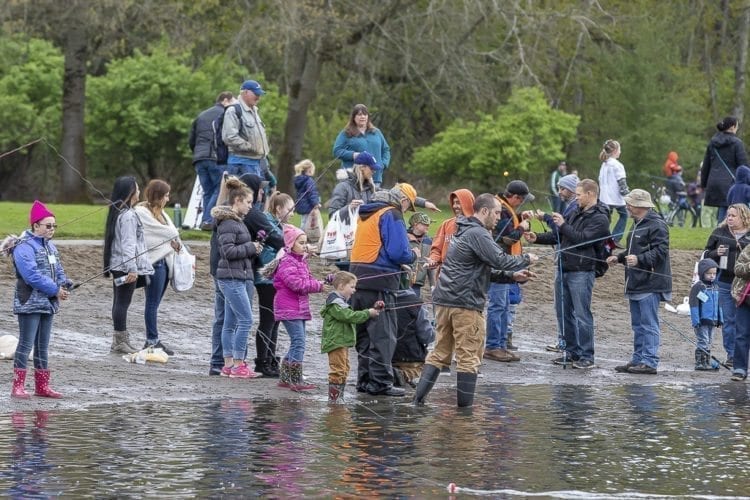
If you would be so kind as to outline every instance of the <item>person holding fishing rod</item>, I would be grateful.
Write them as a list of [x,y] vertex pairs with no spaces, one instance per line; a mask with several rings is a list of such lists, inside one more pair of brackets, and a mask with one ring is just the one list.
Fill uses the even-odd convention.
[[133,207],[139,201],[140,191],[135,176],[122,176],[115,180],[111,196],[111,201],[105,227],[103,269],[104,276],[113,278],[113,297],[112,314],[114,330],[110,353],[129,354],[139,351],[130,342],[129,333],[127,329],[127,314],[136,287],[145,286],[149,277],[154,274],[154,269],[149,260],[143,225]]
[[29,219],[31,226],[20,238],[9,237],[3,243],[2,249],[11,256],[15,268],[17,280],[13,304],[13,312],[17,315],[19,326],[19,340],[14,359],[14,369],[11,396],[15,398],[27,399],[31,396],[24,389],[27,370],[27,364],[30,352],[34,347],[34,362],[35,396],[57,398],[63,397],[60,393],[49,388],[50,374],[48,367],[48,349],[51,333],[53,316],[58,312],[61,300],[66,300],[69,296],[69,290],[74,284],[66,277],[57,249],[51,241],[57,227],[55,215],[42,203],[35,200],[31,208]]

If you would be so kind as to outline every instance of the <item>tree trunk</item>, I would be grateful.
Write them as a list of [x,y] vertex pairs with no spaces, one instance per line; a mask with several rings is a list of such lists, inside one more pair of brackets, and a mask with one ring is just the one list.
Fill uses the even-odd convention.
[[315,97],[317,84],[320,77],[322,62],[316,47],[310,47],[301,42],[296,42],[290,49],[290,58],[291,63],[288,93],[288,109],[283,142],[278,161],[277,177],[279,190],[288,193],[292,192],[293,165],[302,159],[302,152],[307,121],[307,111]]
[[[85,129],[84,125],[87,48],[85,26],[72,20],[64,39],[64,71],[62,105],[62,124],[61,153],[65,160],[61,160],[60,167],[60,182],[58,199],[63,202],[90,202],[85,185],[84,179],[86,175],[85,140]],[[79,171],[77,173],[70,165]]]
[[744,114],[744,99],[746,84],[746,75],[748,44],[748,37],[750,30],[750,6],[748,6],[748,2],[744,2],[743,8],[739,22],[738,31],[737,57],[735,71],[735,82],[733,110],[732,114],[742,123]]

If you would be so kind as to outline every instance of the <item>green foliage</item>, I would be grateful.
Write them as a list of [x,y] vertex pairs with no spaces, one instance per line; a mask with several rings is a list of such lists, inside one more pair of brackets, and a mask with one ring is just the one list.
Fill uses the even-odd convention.
[[566,145],[575,139],[579,117],[551,108],[540,89],[529,87],[515,90],[506,104],[498,107],[494,114],[479,114],[479,119],[473,122],[457,120],[437,135],[433,143],[416,151],[413,159],[418,171],[434,176],[436,180],[468,179],[485,188],[497,188],[501,172],[508,171],[511,178],[531,178],[535,175],[543,173],[546,180],[546,166],[563,158]]

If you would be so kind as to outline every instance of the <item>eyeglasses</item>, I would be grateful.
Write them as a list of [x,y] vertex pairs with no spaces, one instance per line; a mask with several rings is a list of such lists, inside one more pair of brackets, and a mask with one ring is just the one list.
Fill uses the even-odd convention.
[[44,224],[40,224],[40,226],[42,226],[47,227],[45,228],[49,230],[51,229],[55,229],[59,226],[57,224],[51,223],[48,223]]

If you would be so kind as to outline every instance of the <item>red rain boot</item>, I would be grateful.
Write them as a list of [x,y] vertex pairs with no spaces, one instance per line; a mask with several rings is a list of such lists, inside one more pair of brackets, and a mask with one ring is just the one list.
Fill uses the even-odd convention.
[[50,370],[35,369],[34,376],[35,374],[35,395],[40,397],[57,398],[61,398],[62,394],[53,390],[49,387],[50,375]]
[[14,368],[13,384],[12,387],[11,397],[22,399],[27,399],[31,396],[25,391],[24,387],[27,371],[26,369]]

